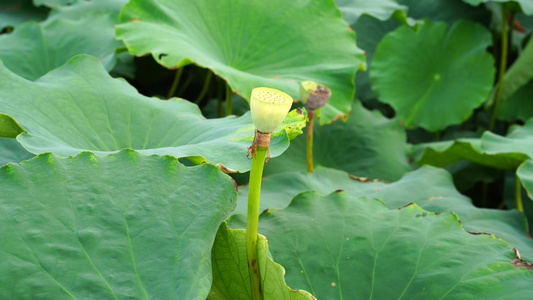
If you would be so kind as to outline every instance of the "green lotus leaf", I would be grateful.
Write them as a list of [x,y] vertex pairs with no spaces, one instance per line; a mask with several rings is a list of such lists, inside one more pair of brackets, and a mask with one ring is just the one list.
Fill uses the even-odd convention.
[[439,0],[426,1],[412,0],[398,0],[399,3],[408,7],[408,16],[417,19],[430,19],[434,21],[445,21],[450,25],[457,21],[464,19],[479,23],[486,25],[490,25],[491,16],[489,11],[483,7],[474,7],[461,1]]
[[430,131],[442,130],[449,125],[458,124],[465,120],[472,114],[473,110],[484,102],[492,86],[495,71],[493,57],[485,50],[492,42],[490,32],[480,25],[466,21],[457,21],[449,29],[447,23],[426,21],[417,32],[407,26],[402,26],[385,36],[378,46],[373,59],[370,77],[373,89],[381,101],[390,104],[396,112],[397,117],[402,120],[407,128],[421,127]]
[[91,12],[96,11],[102,13],[112,14],[117,16],[116,24],[118,22],[118,16],[122,7],[128,0],[85,0],[81,1],[77,1],[71,5],[65,6],[60,6],[52,9],[46,21],[46,22],[50,22],[59,19],[67,19],[76,20],[80,19],[84,16]]
[[10,162],[17,163],[30,158],[34,157],[34,155],[25,150],[16,139],[0,137],[0,166],[1,166]]
[[[197,164],[207,161],[214,164],[222,163],[228,168],[241,171],[249,171],[251,163],[246,157],[247,149],[251,144],[255,133],[255,129],[249,113],[239,118],[232,116],[221,119],[207,119],[202,116],[198,107],[188,101],[173,99],[166,101],[146,97],[141,95],[124,80],[111,78],[96,58],[80,54],[60,68],[53,71],[33,82],[28,81],[12,73],[4,67],[0,66],[0,99],[0,112],[8,115],[17,121],[27,132],[21,134],[16,138],[29,151],[36,154],[48,152],[61,156],[73,155],[86,150],[99,154],[107,154],[126,148],[134,149],[145,154],[168,154],[178,157],[185,157]],[[270,151],[272,157],[278,156],[289,147],[289,138],[301,132],[301,128],[305,127],[305,113],[294,110],[273,134]]]
[[515,126],[511,128],[509,134],[506,136],[502,136],[489,132],[484,133],[482,140],[482,150],[490,154],[497,154],[501,155],[508,154],[514,154],[522,157],[525,161],[528,157],[533,159],[533,119],[531,119],[522,126]]
[[[9,70],[27,79],[35,80],[53,69],[62,65],[75,55],[83,53],[95,56],[100,59],[107,70],[111,70],[115,64],[116,60],[115,49],[124,46],[114,39],[114,27],[116,17],[106,14],[95,13],[77,21],[60,19],[43,26],[37,23],[30,22],[18,26],[14,32],[0,36],[0,58]],[[73,35],[72,28],[85,28]]]
[[[240,229],[230,229],[226,227],[226,223],[223,223],[218,230],[213,247],[211,256],[213,269],[213,284],[207,300],[245,300],[252,299],[250,287],[250,280],[246,256],[246,230]],[[300,291],[293,290],[287,286],[284,279],[285,271],[283,267],[272,260],[269,254],[268,245],[266,237],[262,235],[258,235],[257,248],[258,253],[259,269],[261,273],[261,282],[263,293],[263,299],[267,300],[292,299],[315,299],[312,295],[305,291],[299,290]]]
[[531,191],[533,191],[533,160],[530,159],[522,164],[520,168],[517,171],[517,175],[520,179],[523,186],[526,190],[529,197],[529,198],[533,199],[533,194],[531,194]]
[[292,287],[308,290],[319,299],[439,299],[443,298],[462,299],[474,296],[484,299],[512,298],[529,293],[533,272],[513,264],[515,254],[507,243],[489,234],[471,234],[462,229],[458,217],[453,213],[436,214],[424,210],[415,204],[408,205],[400,209],[388,209],[380,200],[353,197],[344,192],[335,192],[326,196],[313,192],[305,192],[295,197],[287,208],[281,211],[271,211],[261,214],[259,222],[260,232],[268,237],[271,254],[287,269],[286,282]]
[[2,0],[0,7],[0,31],[9,26],[15,26],[21,23],[29,21],[41,21],[45,19],[47,15],[49,10],[43,7],[35,7],[30,1],[26,0]]
[[[527,237],[527,224],[524,214],[516,210],[504,210],[476,208],[469,199],[457,191],[453,183],[452,177],[445,170],[428,166],[423,166],[415,171],[406,174],[398,181],[391,183],[387,183],[355,177],[339,170],[318,168],[312,173],[300,172],[291,172],[276,174],[267,177],[262,181],[260,211],[282,209],[288,206],[293,197],[305,191],[313,190],[323,194],[328,194],[337,190],[343,190],[352,196],[374,198],[380,199],[390,208],[399,208],[412,202],[429,211],[440,213],[452,211],[458,215],[465,229],[474,232],[488,232],[501,238],[520,251],[524,258],[533,261],[533,240]],[[240,187],[237,207],[233,214],[247,215],[247,201],[248,187]],[[232,216],[232,220],[237,216]]]
[[500,102],[497,111],[497,119],[504,120],[510,122],[514,122],[518,120],[525,122],[533,117],[533,104],[531,100],[532,99],[531,95],[533,95],[533,79],[521,87],[511,96],[505,100]]
[[357,33],[357,40],[358,46],[365,51],[367,70],[366,72],[357,72],[356,77],[356,98],[365,101],[376,99],[375,95],[372,91],[370,83],[368,70],[372,68],[372,61],[377,45],[387,33],[397,28],[400,24],[394,19],[390,19],[386,21],[382,21],[366,15],[362,15],[355,23],[351,25]]
[[76,3],[80,0],[33,0],[33,4],[36,6],[44,6],[52,8],[56,7],[61,6],[71,5]]
[[335,0],[335,2],[341,11],[344,19],[348,24],[353,24],[363,15],[368,15],[373,17],[382,21],[388,20],[395,12],[399,13],[403,12],[404,14],[408,7],[398,4],[396,0],[376,0],[372,1],[358,0]]
[[483,165],[505,170],[514,170],[528,157],[520,153],[492,154],[488,154],[482,150],[483,139],[466,138],[449,141],[437,142],[421,144],[416,145],[413,150],[416,163],[421,165],[426,164],[438,167],[445,167],[451,164],[464,159]]
[[[390,120],[382,116],[379,111],[368,111],[359,102],[355,100],[349,119],[345,122],[338,120],[333,123],[323,126],[315,123],[314,132],[314,142],[313,157],[315,166],[341,169],[355,175],[386,180],[396,180],[411,169],[407,160],[406,134],[404,128],[395,120]],[[290,147],[283,156],[269,160],[265,165],[264,175],[282,172],[307,171],[306,154],[306,137],[302,135],[293,140]]]
[[102,157],[86,152],[74,157],[59,158],[49,154],[43,154],[20,164],[9,164],[0,168],[0,209],[2,213],[0,237],[0,299],[127,299],[205,299],[211,287],[211,250],[218,227],[235,205],[236,191],[231,179],[211,164],[187,168],[170,156],[145,156],[131,150],[124,150],[118,153]]
[[138,56],[150,53],[158,63],[169,68],[181,67],[193,63],[210,69],[226,80],[233,90],[248,100],[253,88],[263,86],[279,89],[298,99],[300,81],[311,80],[325,85],[333,91],[328,105],[321,110],[321,122],[330,122],[336,118],[345,116],[349,110],[354,93],[354,78],[356,70],[365,61],[362,52],[355,46],[355,36],[342,19],[338,9],[332,1],[286,1],[282,0],[260,1],[242,1],[235,3],[230,0],[213,1],[203,0],[133,0],[126,4],[121,12],[120,19],[121,24],[116,27],[116,37],[124,42],[131,53]]
[[[530,67],[533,65],[533,40],[530,40],[520,55],[510,68],[505,72],[501,94],[501,102],[498,108],[498,118],[513,121],[517,119],[524,121],[533,116],[533,109],[529,103],[531,99],[531,91],[533,88],[533,68]],[[496,93],[496,86],[491,92],[488,102],[488,104],[493,105]],[[515,97],[511,97],[519,92],[521,92]],[[515,108],[520,106],[520,110]]]
[[533,15],[533,3],[529,0],[515,0],[511,1],[507,0],[464,0],[462,1],[471,5],[476,6],[482,3],[492,2],[507,3],[513,2],[519,4],[524,14],[529,15]]
[[487,132],[483,144],[484,148],[487,153],[492,153],[502,155],[520,155],[525,157],[524,162],[517,170],[517,174],[521,181],[523,186],[528,191],[528,195],[533,201],[533,195],[529,192],[533,190],[533,170],[532,166],[533,152],[533,118],[532,118],[522,126],[516,126],[511,129],[509,134],[506,137]]

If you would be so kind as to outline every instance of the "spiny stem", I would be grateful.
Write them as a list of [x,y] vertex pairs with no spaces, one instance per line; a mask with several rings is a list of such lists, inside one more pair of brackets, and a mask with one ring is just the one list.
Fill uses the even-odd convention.
[[516,176],[515,179],[515,199],[516,207],[519,211],[524,212],[521,193],[521,182],[518,176]]
[[184,67],[182,67],[177,70],[175,77],[168,94],[166,99],[170,99],[175,94],[179,81],[184,69]]
[[307,151],[307,169],[308,173],[313,172],[314,168],[313,159],[313,126],[314,122],[315,110],[311,109],[308,110],[308,114],[309,120],[307,125],[307,143],[306,147]]
[[226,87],[226,98],[225,111],[225,115],[228,116],[232,114],[232,97],[233,93],[229,84],[227,84]]
[[505,73],[507,64],[508,48],[508,35],[507,24],[506,11],[504,3],[501,4],[502,20],[502,30],[501,45],[500,66],[498,74],[498,83],[494,102],[490,121],[489,126],[489,131],[493,131],[494,126],[498,107],[500,101],[503,84],[503,80]]
[[208,70],[207,69],[207,73],[202,90],[201,92],[195,100],[194,102],[195,104],[199,104],[200,102],[206,94],[208,90],[210,81],[212,76],[212,72]]
[[268,147],[258,146],[253,155],[252,156],[252,165],[250,173],[248,203],[247,229],[246,238],[246,245],[247,259],[251,285],[252,297],[253,300],[262,300],[262,294],[261,281],[257,253],[257,235],[259,212],[261,182],[264,164]]

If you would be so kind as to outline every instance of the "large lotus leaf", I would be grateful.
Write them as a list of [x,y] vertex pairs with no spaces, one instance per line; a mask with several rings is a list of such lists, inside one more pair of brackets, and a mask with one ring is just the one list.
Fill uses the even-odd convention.
[[400,209],[387,209],[380,200],[353,197],[344,192],[335,192],[327,196],[320,195],[314,192],[306,192],[295,197],[287,208],[281,211],[268,211],[260,216],[260,232],[268,237],[271,254],[287,271],[286,280],[289,286],[308,290],[319,299],[434,299],[464,299],[474,296],[480,299],[512,299],[531,292],[530,284],[533,279],[533,272],[513,265],[515,255],[508,244],[492,235],[486,234],[471,234],[463,230],[455,213],[436,214],[426,211],[415,205],[409,205]]
[[33,4],[36,6],[46,6],[51,8],[61,6],[71,5],[76,3],[80,0],[33,0]]
[[[118,16],[122,7],[129,0],[82,0],[75,3],[71,5],[65,6],[60,6],[52,10],[45,22],[50,22],[57,19],[69,19],[76,20],[81,18],[85,15],[93,11],[104,13],[113,14]],[[117,23],[118,23],[118,18],[116,19]]]
[[518,3],[521,7],[522,11],[527,15],[533,15],[533,2],[529,0],[515,0],[511,1],[507,0],[463,0],[464,2],[474,6],[476,6],[482,3],[493,2],[499,2],[504,3],[513,2]]
[[17,163],[24,160],[34,157],[34,155],[25,150],[16,139],[10,138],[0,137],[0,166],[6,164],[10,162]]
[[488,153],[492,153],[502,155],[521,155],[529,157],[517,170],[517,174],[521,180],[523,185],[528,192],[528,196],[533,200],[533,195],[529,192],[533,190],[533,169],[532,165],[533,153],[533,117],[521,127],[516,127],[506,136],[500,136],[492,133],[488,133],[485,135],[486,139],[483,144],[485,149]]
[[[142,96],[124,80],[111,78],[96,58],[84,55],[80,55],[73,58],[65,65],[32,82],[26,80],[12,73],[4,67],[0,67],[0,113],[5,113],[17,120],[27,132],[21,134],[17,138],[28,151],[37,154],[51,151],[60,156],[73,155],[86,150],[99,154],[106,154],[126,148],[131,148],[145,154],[168,154],[178,157],[187,157],[195,163],[209,162],[214,164],[221,163],[229,168],[244,171],[250,170],[251,161],[246,158],[247,148],[251,145],[255,130],[249,113],[239,118],[232,116],[221,119],[207,119],[202,116],[197,106],[188,101],[172,99],[167,101]],[[280,155],[289,145],[289,138],[297,134],[305,124],[305,115],[300,111],[293,111],[273,134],[270,151],[272,157]]]
[[[208,297],[209,300],[245,300],[252,299],[250,287],[250,280],[246,254],[246,230],[240,229],[230,229],[226,227],[226,223],[223,223],[218,230],[212,250],[213,280],[213,284]],[[266,237],[262,235],[258,235],[257,246],[259,268],[261,275],[261,281],[263,293],[263,299],[268,300],[316,299],[312,295],[305,291],[299,290],[300,291],[293,290],[287,286],[284,279],[285,269],[280,265],[274,262],[269,255],[268,245]]]
[[467,21],[457,21],[449,29],[447,23],[426,21],[417,32],[407,26],[402,26],[385,36],[378,46],[373,59],[370,77],[373,89],[381,101],[390,104],[395,110],[397,115],[405,124],[407,128],[421,127],[430,131],[442,130],[449,125],[458,124],[465,120],[472,114],[473,110],[484,102],[492,86],[495,71],[493,57],[485,50],[492,42],[490,32],[480,25]]
[[490,154],[486,153],[482,149],[483,138],[479,139],[468,138],[466,139],[459,139],[455,140],[421,144],[416,145],[413,149],[414,157],[417,164],[426,164],[438,167],[444,167],[460,160],[465,159],[480,164],[504,170],[514,170],[528,157],[520,153]]
[[[62,65],[75,55],[83,53],[95,56],[100,59],[107,70],[111,70],[116,61],[115,49],[124,46],[114,39],[114,31],[115,17],[111,15],[94,13],[80,20],[65,20],[61,19],[44,26],[33,22],[28,22],[17,27],[15,31],[9,34],[0,35],[0,58],[11,71],[27,79],[35,80],[53,69]],[[73,35],[72,28],[81,28]]]
[[376,0],[372,1],[358,0],[335,0],[335,2],[341,11],[344,19],[348,24],[354,24],[357,20],[357,19],[363,15],[368,15],[380,20],[384,21],[390,18],[396,12],[406,12],[407,6],[399,5],[396,0]]
[[[315,166],[341,169],[355,175],[386,180],[396,180],[411,169],[407,160],[406,134],[404,129],[397,120],[391,120],[384,118],[378,110],[370,111],[365,109],[360,102],[356,101],[350,114],[350,118],[345,122],[338,120],[331,124],[323,126],[315,123],[314,132],[314,146],[313,153]],[[292,141],[291,146],[283,156],[270,160],[265,165],[265,175],[282,172],[307,171],[306,154],[306,137],[302,135]]]
[[45,19],[48,13],[48,9],[42,7],[40,8],[34,6],[30,1],[26,0],[2,0],[0,7],[0,31],[8,26],[14,26],[27,21],[40,21]]
[[[376,182],[363,182],[359,179],[339,170],[319,168],[312,173],[300,172],[291,172],[272,175],[264,179],[262,183],[260,210],[285,208],[295,196],[302,192],[312,190],[325,194],[338,190],[343,190],[353,196],[360,196],[382,199],[389,208],[398,208],[413,202],[425,209],[437,213],[453,211],[459,216],[464,227],[468,230],[475,232],[488,232],[502,238],[514,247],[518,248],[526,259],[533,260],[533,240],[526,236],[527,228],[526,220],[523,214],[516,210],[505,211],[501,210],[478,208],[473,205],[470,200],[458,192],[455,188],[450,174],[444,170],[427,166],[423,166],[415,171],[406,174],[401,180],[392,183]],[[247,215],[247,201],[248,187],[239,188],[239,199],[234,214]]]
[[532,118],[522,126],[517,126],[513,127],[507,136],[501,136],[488,131],[482,136],[482,150],[490,154],[512,154],[521,155],[526,158],[533,158],[533,118]]
[[20,164],[9,164],[0,168],[0,228],[0,283],[0,299],[160,299],[205,299],[211,287],[211,250],[218,227],[235,205],[236,191],[231,179],[212,165],[207,164],[189,168],[179,164],[176,158],[169,156],[145,156],[131,150],[125,150],[101,158],[85,151],[76,157],[60,158],[46,153]]
[[338,9],[332,1],[313,0],[309,1],[296,1],[274,0],[267,1],[203,0],[132,0],[124,6],[116,32],[117,38],[124,41],[130,53],[140,56],[151,53],[156,61],[168,68],[180,67],[192,63],[211,69],[225,80],[240,95],[248,100],[252,89],[258,86],[266,86],[283,90],[295,98],[299,99],[299,82],[306,80],[312,80],[328,86],[332,91],[332,96],[328,105],[322,108],[321,122],[329,122],[349,111],[354,92],[354,74],[365,58],[355,44],[355,36],[342,19]]
[[469,20],[486,25],[489,25],[490,17],[490,12],[483,7],[473,7],[460,0],[433,0],[429,1],[411,0],[398,0],[399,3],[408,7],[408,16],[417,19],[430,19],[434,21],[444,21],[451,25],[452,24],[457,21],[463,19]]

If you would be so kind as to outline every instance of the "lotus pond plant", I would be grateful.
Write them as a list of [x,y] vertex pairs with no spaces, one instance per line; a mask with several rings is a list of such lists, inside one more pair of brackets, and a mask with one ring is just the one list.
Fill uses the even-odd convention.
[[533,8],[531,0],[304,0],[3,0],[0,7],[0,299],[170,299],[189,300],[436,299],[532,299],[533,274],[533,145]]
[[256,129],[253,142],[249,149],[249,154],[252,160],[252,164],[250,172],[248,202],[247,230],[246,239],[247,258],[252,290],[252,297],[254,300],[263,299],[261,285],[261,281],[257,256],[257,233],[259,213],[261,182],[265,160],[268,160],[267,155],[272,133],[284,120],[292,105],[293,101],[292,97],[281,91],[270,88],[260,87],[252,90],[250,101],[250,109],[253,122]]

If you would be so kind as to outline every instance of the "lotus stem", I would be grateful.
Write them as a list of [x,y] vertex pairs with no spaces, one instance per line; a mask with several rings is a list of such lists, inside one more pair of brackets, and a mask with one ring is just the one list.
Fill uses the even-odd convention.
[[203,87],[201,92],[197,97],[194,102],[195,104],[199,104],[206,94],[208,90],[212,75],[212,72],[208,70],[207,71],[207,72]]
[[229,84],[227,84],[226,87],[226,96],[225,111],[225,115],[227,116],[232,115],[232,97],[233,93]]
[[259,265],[257,253],[257,242],[258,222],[260,206],[260,195],[262,176],[265,161],[269,146],[270,138],[271,134],[267,133],[262,133],[256,130],[256,136],[252,147],[256,147],[252,153],[252,165],[250,173],[248,203],[246,244],[247,260],[251,286],[252,300],[262,300],[262,295],[261,278],[259,269]]
[[174,96],[175,93],[181,76],[183,72],[184,67],[182,67],[177,70],[177,71],[170,89],[168,95],[167,94],[167,99],[169,99]]
[[[219,118],[223,116],[223,107],[222,107],[224,88],[225,90],[225,83],[223,83],[223,81],[218,78],[217,93],[217,117]],[[222,82],[224,85],[224,86],[221,84]]]
[[256,129],[254,140],[252,144],[248,149],[252,159],[252,163],[249,182],[248,207],[246,242],[247,261],[248,265],[250,279],[252,298],[254,300],[262,300],[261,278],[257,253],[257,247],[258,223],[260,204],[260,193],[263,170],[269,147],[272,132],[282,123],[291,107],[293,99],[287,94],[275,89],[262,87],[253,89],[250,98],[250,107],[252,119]]
[[313,127],[314,123],[315,111],[311,109],[309,111],[308,109],[308,114],[309,120],[306,126],[307,126],[306,148],[307,160],[307,170],[309,173],[314,171],[313,154]]
[[503,86],[503,82],[506,69],[507,65],[508,47],[508,35],[507,22],[506,11],[504,3],[501,4],[502,20],[502,29],[500,61],[500,67],[498,73],[498,80],[496,93],[491,115],[489,126],[489,131],[493,131],[495,123],[496,116],[501,96]]
[[515,199],[516,207],[519,211],[524,212],[523,203],[522,204],[521,186],[521,182],[518,176],[516,176],[515,179]]
[[309,117],[307,125],[306,153],[307,159],[307,170],[309,173],[314,171],[313,152],[313,132],[315,112],[316,109],[319,109],[324,106],[328,102],[331,95],[331,90],[325,86],[315,82],[311,81],[303,81],[300,85],[300,97],[302,101],[308,110]]

